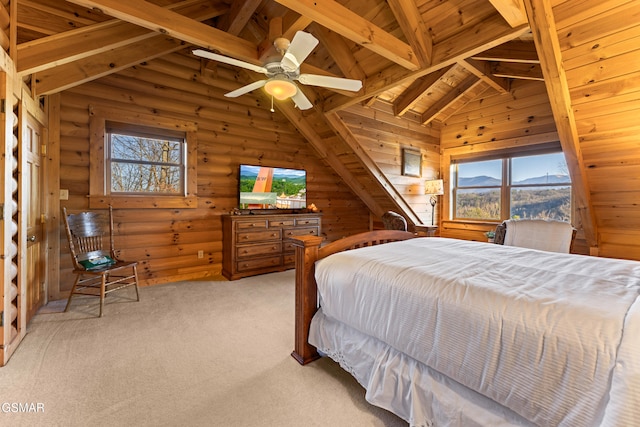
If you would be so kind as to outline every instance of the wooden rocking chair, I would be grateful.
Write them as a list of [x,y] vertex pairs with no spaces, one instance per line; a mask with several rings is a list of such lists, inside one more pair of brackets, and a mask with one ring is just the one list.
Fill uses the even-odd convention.
[[100,296],[100,304],[99,317],[102,317],[105,297],[109,293],[130,286],[134,286],[136,291],[136,298],[139,302],[137,262],[122,261],[117,258],[114,246],[113,213],[110,205],[108,213],[101,211],[82,212],[77,214],[68,214],[66,208],[63,208],[66,232],[73,263],[76,278],[65,308],[65,313],[69,308],[73,295],[78,294],[96,296]]

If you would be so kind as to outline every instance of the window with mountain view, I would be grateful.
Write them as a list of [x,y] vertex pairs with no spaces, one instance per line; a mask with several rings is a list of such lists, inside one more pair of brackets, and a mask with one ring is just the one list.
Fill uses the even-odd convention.
[[570,221],[571,213],[571,182],[563,153],[547,153],[538,155],[520,156],[511,156],[475,161],[459,161],[452,164],[452,203],[454,219],[497,220],[512,218],[530,218],[553,219]]

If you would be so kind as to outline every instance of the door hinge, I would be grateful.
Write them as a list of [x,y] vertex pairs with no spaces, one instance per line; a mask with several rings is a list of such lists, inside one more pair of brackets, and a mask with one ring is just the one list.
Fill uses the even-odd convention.
[[47,148],[46,144],[42,144],[41,147],[41,154],[42,156],[46,156],[47,154]]
[[45,224],[46,222],[46,218],[44,213],[42,213],[40,217],[40,220],[41,224]]

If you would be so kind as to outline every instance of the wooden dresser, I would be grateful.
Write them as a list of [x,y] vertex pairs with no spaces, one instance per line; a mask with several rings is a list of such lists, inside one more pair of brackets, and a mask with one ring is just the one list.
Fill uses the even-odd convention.
[[231,281],[244,277],[271,272],[281,271],[295,267],[294,249],[290,239],[295,236],[308,235],[320,236],[321,232],[321,213],[307,213],[303,214],[270,214],[248,215],[223,215],[223,267],[222,274]]

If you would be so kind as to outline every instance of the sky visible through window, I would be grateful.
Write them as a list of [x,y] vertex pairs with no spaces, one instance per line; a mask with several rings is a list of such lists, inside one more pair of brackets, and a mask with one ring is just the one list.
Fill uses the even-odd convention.
[[[555,153],[549,154],[523,157],[514,159],[515,165],[513,172],[513,181],[516,182],[524,180],[528,178],[545,176],[546,175],[568,175],[565,159],[563,153]],[[461,164],[459,169],[461,178],[470,178],[480,176],[489,176],[497,179],[501,179],[501,160],[492,160],[489,161],[466,163]],[[521,167],[525,161],[527,167]]]

